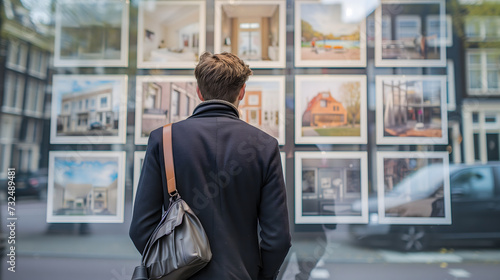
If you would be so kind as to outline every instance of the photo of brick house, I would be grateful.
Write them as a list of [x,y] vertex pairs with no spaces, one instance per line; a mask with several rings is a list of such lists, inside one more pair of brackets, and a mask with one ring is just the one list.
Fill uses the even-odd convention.
[[360,143],[364,142],[366,137],[365,132],[366,121],[365,112],[362,108],[366,108],[366,81],[364,76],[343,76],[325,75],[323,76],[300,76],[296,81],[297,94],[295,106],[296,106],[295,116],[296,120],[296,135],[297,143],[351,143],[356,142]]
[[330,91],[325,91],[317,94],[307,105],[307,107],[303,115],[302,122],[303,126],[318,127],[331,127],[342,126],[347,124],[347,112],[342,103],[333,98]]

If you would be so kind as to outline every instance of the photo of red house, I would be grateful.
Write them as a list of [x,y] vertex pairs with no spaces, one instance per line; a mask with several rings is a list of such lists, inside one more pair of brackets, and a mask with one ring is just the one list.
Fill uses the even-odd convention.
[[342,104],[334,98],[332,96],[330,91],[327,91],[319,93],[309,102],[305,111],[302,118],[302,126],[319,127],[333,127],[347,125],[347,111]]
[[311,143],[363,143],[366,141],[365,128],[366,115],[362,109],[366,107],[366,81],[364,76],[359,75],[347,76],[325,75],[315,76],[299,76],[296,80],[296,94],[295,113],[296,137],[297,143],[302,143],[306,144]]

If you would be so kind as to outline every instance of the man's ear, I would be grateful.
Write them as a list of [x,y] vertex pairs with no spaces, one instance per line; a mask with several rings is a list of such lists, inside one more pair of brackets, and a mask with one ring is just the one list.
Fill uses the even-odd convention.
[[240,90],[238,98],[238,100],[242,100],[244,98],[246,85],[245,83]]
[[198,86],[197,85],[196,90],[198,96],[201,101],[205,101]]

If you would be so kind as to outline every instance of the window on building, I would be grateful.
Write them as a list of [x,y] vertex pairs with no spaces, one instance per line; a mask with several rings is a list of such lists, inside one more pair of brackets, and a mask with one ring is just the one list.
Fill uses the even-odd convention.
[[108,107],[108,97],[101,97],[100,100],[100,108],[104,108]]
[[491,41],[495,41],[500,40],[500,16],[469,16],[465,18],[465,35],[469,41],[482,41],[486,40]]
[[9,45],[8,60],[7,66],[12,69],[23,72],[26,70],[26,66],[28,49],[28,45],[19,41],[11,41]]
[[33,46],[30,52],[29,67],[29,72],[31,75],[43,78],[46,76],[47,66],[47,62],[48,58],[46,53],[39,49]]
[[190,99],[191,99],[190,97],[186,95],[185,111],[185,116],[189,116],[191,112],[190,111]]
[[327,101],[325,100],[320,100],[320,107],[324,107],[323,108],[327,107]]
[[179,111],[180,107],[179,106],[180,92],[176,90],[174,90],[172,91],[172,95],[171,108],[172,116],[179,116]]
[[500,86],[498,81],[500,78],[500,51],[493,49],[470,49],[467,54],[468,90],[468,95],[483,95],[500,94]]

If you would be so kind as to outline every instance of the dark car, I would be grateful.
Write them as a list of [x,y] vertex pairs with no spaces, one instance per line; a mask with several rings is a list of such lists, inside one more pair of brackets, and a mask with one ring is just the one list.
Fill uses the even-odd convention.
[[101,122],[94,122],[90,124],[90,130],[102,130],[104,128]]
[[[481,243],[485,244],[500,244],[500,163],[491,163],[484,165],[450,165],[449,171],[451,202],[451,224],[447,225],[389,224],[380,224],[377,209],[377,197],[369,197],[369,223],[362,225],[350,225],[349,229],[352,239],[362,244],[389,246],[405,251],[419,251],[434,246],[457,245],[467,244],[474,245]],[[416,209],[430,213],[429,217],[440,214],[443,206],[442,189],[443,184],[442,180],[434,182],[431,178],[424,184],[419,198],[408,203],[394,203],[390,206],[392,193],[384,195],[386,213],[415,213]],[[418,171],[407,179],[415,181],[420,178],[427,176],[432,178],[430,174],[437,169],[430,166]],[[353,208],[359,208],[359,202],[353,204]],[[434,209],[434,205],[438,205],[438,210]],[[414,187],[420,182],[413,182]],[[409,180],[400,183],[407,184]],[[398,185],[393,188],[398,190]]]
[[[42,168],[35,172],[20,172],[16,173],[13,180],[15,183],[15,197],[21,199],[25,197],[30,197],[40,199],[45,199],[47,194],[48,171],[47,168]],[[2,181],[2,188],[6,189],[7,183],[7,178]]]

